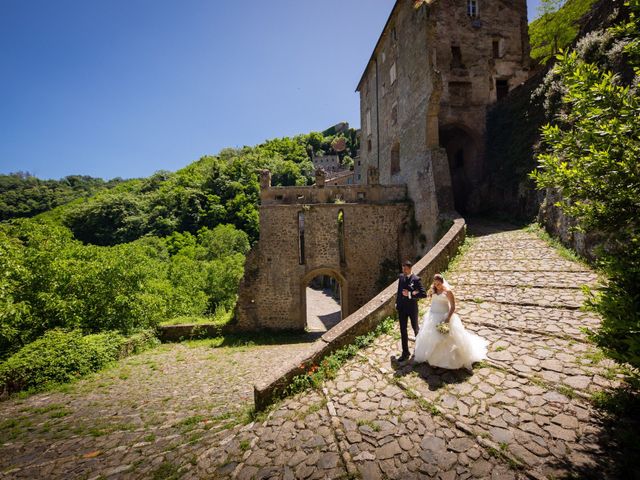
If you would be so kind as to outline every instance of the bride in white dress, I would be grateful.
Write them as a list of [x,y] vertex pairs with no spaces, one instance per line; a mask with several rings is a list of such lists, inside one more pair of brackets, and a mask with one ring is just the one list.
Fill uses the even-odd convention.
[[[428,362],[429,365],[448,369],[458,369],[464,367],[472,371],[472,364],[486,358],[488,341],[473,333],[466,331],[459,317],[455,312],[455,299],[450,286],[439,273],[434,276],[432,287],[429,290],[429,294],[432,298],[431,306],[424,316],[422,325],[416,338],[414,358],[415,362]],[[438,331],[437,324],[449,322],[449,333],[442,334]]]

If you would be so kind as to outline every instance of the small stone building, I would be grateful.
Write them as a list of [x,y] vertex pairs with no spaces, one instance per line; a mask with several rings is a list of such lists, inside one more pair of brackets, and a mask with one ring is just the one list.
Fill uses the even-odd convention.
[[344,170],[341,163],[338,155],[317,155],[313,157],[313,164],[316,169],[321,168],[328,172],[336,172]]

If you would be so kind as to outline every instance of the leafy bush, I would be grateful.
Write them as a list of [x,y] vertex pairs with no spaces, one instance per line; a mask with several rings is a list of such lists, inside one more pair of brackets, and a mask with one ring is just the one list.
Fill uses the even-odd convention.
[[[638,168],[640,155],[640,98],[638,94],[640,79],[640,37],[639,28],[640,0],[628,2],[633,12],[628,24],[611,28],[609,32],[623,47],[624,55],[637,76],[630,85],[625,85],[621,78],[601,64],[589,62],[579,56],[578,51],[560,55],[554,71],[562,86],[561,105],[553,123],[545,126],[542,132],[544,151],[536,157],[540,167],[532,175],[539,187],[557,190],[561,198],[557,205],[562,211],[576,221],[578,230],[599,232],[605,239],[600,250],[600,264],[611,279],[603,290],[592,295],[590,305],[604,317],[601,329],[592,336],[608,354],[617,360],[640,369],[640,232],[638,213],[640,209],[640,172]],[[581,51],[594,59],[594,48],[586,47]]]
[[161,326],[186,325],[217,325],[221,326],[227,324],[231,319],[233,311],[229,310],[223,306],[217,308],[214,314],[207,316],[178,316],[160,323]]
[[119,358],[122,346],[126,339],[115,332],[110,332],[85,336],[78,330],[67,332],[58,329],[54,329],[49,331],[39,339],[25,346],[0,365],[0,384],[10,393],[29,389],[38,390],[46,388],[53,384],[69,382],[89,373],[99,370],[107,364]]
[[160,345],[160,340],[158,339],[154,330],[142,330],[125,338],[120,347],[119,357],[122,358],[133,354],[137,354]]

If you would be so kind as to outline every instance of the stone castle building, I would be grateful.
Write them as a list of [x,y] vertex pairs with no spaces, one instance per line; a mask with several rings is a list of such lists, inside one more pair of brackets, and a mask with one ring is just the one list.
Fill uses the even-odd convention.
[[439,221],[457,210],[464,213],[470,202],[469,191],[482,180],[486,108],[528,78],[529,52],[526,0],[397,0],[357,87],[361,100],[361,146],[353,176],[358,185],[325,185],[326,173],[318,169],[316,185],[309,187],[271,187],[269,172],[261,173],[260,238],[247,257],[244,278],[240,286],[236,318],[238,329],[305,329],[306,287],[316,275],[329,275],[339,282],[343,317],[349,315],[378,293],[386,265],[399,268],[402,259],[419,257],[436,243]]
[[406,184],[416,209],[416,217],[429,244],[433,243],[434,219],[455,207],[460,213],[466,210],[471,189],[482,179],[486,108],[528,78],[530,64],[526,0],[426,0],[417,9],[413,0],[397,0],[357,87],[361,100],[362,133],[360,157],[363,175],[369,166],[377,166],[382,184]]

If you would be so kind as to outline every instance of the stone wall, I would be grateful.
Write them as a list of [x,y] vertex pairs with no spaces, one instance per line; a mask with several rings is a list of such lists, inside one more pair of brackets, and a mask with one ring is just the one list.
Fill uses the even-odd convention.
[[463,213],[469,211],[469,192],[480,184],[485,174],[485,154],[486,108],[498,100],[498,83],[502,81],[507,92],[526,81],[530,67],[526,0],[517,0],[509,2],[495,1],[480,1],[477,17],[468,15],[466,2],[458,0],[439,0],[435,5],[437,67],[442,76],[442,95],[438,117],[440,143],[447,151],[450,167],[452,187],[456,208]]
[[584,233],[573,230],[576,225],[575,220],[562,212],[562,210],[554,205],[561,200],[561,196],[553,189],[547,189],[539,210],[537,219],[538,223],[542,225],[549,234],[554,237],[586,259],[593,262],[597,257],[597,247],[602,245],[603,241],[602,236],[595,232],[590,232]]
[[[404,187],[351,187],[337,186],[324,188],[308,187],[278,188],[263,189],[263,203],[260,207],[260,239],[247,256],[244,277],[240,285],[235,328],[239,330],[303,330],[306,325],[306,287],[313,278],[319,275],[330,275],[341,284],[343,319],[361,306],[379,292],[379,280],[384,271],[385,262],[396,265],[399,271],[402,259],[413,257],[412,233],[409,229],[412,210],[410,203],[405,201]],[[369,201],[361,203],[320,203],[321,199],[332,198],[340,191],[346,199],[363,192]],[[304,219],[304,261],[300,261],[300,241],[299,218],[301,214]],[[343,216],[343,231],[342,254],[339,238],[338,216],[341,211]],[[288,199],[297,199],[299,195],[319,203],[290,204]],[[286,197],[276,201],[276,192]]]
[[[356,337],[367,333],[374,329],[383,319],[395,313],[395,300],[397,289],[397,280],[383,290],[352,314],[326,333],[318,340],[312,344],[308,350],[287,364],[274,366],[273,373],[254,386],[254,400],[256,409],[261,410],[268,406],[273,400],[283,393],[294,377],[308,371],[311,366],[316,365],[325,357],[340,348],[354,341]],[[449,230],[435,246],[422,258],[414,266],[414,273],[420,276],[425,284],[429,284],[434,274],[445,270],[465,239],[466,227],[463,219],[459,218],[454,220],[453,224]]]

